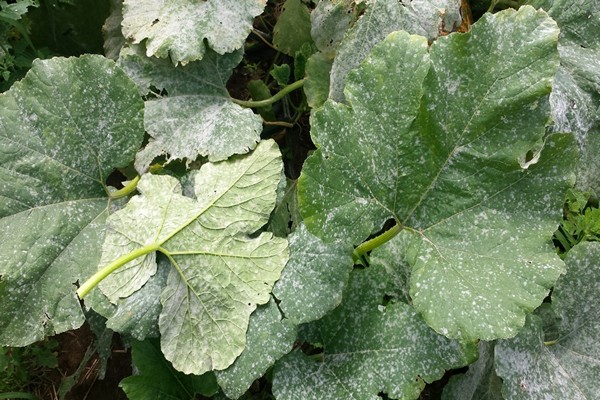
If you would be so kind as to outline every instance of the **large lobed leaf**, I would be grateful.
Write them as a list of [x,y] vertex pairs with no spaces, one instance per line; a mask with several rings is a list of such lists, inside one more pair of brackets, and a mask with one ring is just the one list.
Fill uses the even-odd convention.
[[85,321],[75,291],[76,285],[90,275],[97,264],[104,233],[104,221],[109,211],[108,191],[104,182],[113,169],[130,163],[143,138],[143,104],[133,83],[113,62],[98,56],[83,56],[79,58],[58,58],[35,62],[25,78],[0,97],[0,224],[0,228],[4,233],[0,246],[0,345],[23,346],[51,335],[79,327]]
[[159,319],[161,346],[166,358],[179,370],[185,373],[201,374],[210,370],[227,368],[245,348],[248,319],[258,304],[264,304],[288,257],[287,241],[265,232],[253,238],[248,237],[266,224],[275,202],[276,190],[282,168],[281,155],[274,141],[260,143],[250,155],[234,157],[224,162],[206,164],[193,176],[196,199],[183,196],[179,181],[169,176],[144,175],[137,186],[141,195],[133,197],[126,207],[112,215],[108,221],[109,228],[104,245],[100,269],[123,256],[135,253],[138,257],[114,272],[101,282],[100,287],[112,302],[128,297],[141,288],[156,273],[155,250],[168,256],[172,267],[161,295],[162,310]]
[[450,337],[465,339],[511,337],[524,323],[525,315],[539,305],[563,269],[563,263],[556,257],[550,239],[560,218],[564,191],[573,183],[572,164],[576,152],[570,136],[552,136],[544,146],[545,123],[548,119],[550,84],[558,66],[558,28],[546,13],[525,6],[518,11],[510,10],[484,17],[466,34],[453,34],[435,41],[428,54],[426,39],[395,32],[375,48],[363,64],[348,77],[346,89],[347,106],[330,101],[313,116],[313,137],[320,147],[306,162],[299,184],[299,202],[308,228],[326,241],[345,240],[357,245],[391,218],[414,235],[414,261],[410,293],[415,307],[435,330]]
[[176,0],[171,1],[159,0],[125,0],[123,14],[123,35],[137,44],[146,39],[147,55],[170,59],[175,65],[179,63],[185,64],[189,62],[202,59],[206,53],[205,39],[213,50],[221,55],[241,48],[252,27],[253,18],[263,12],[267,0],[206,0],[202,1]]
[[260,116],[232,102],[226,88],[226,83],[233,69],[241,60],[242,52],[236,52],[222,56],[209,49],[203,59],[185,66],[175,67],[167,61],[145,57],[141,46],[132,46],[123,50],[119,61],[120,65],[138,85],[142,94],[147,95],[153,90],[166,91],[167,95],[160,95],[146,101],[144,122],[145,128],[152,138],[144,150],[137,155],[136,168],[140,171],[145,171],[155,157],[164,154],[169,154],[168,160],[183,159],[193,160],[200,156],[205,156],[211,161],[222,161],[235,154],[246,153],[255,147],[260,138],[262,123]]

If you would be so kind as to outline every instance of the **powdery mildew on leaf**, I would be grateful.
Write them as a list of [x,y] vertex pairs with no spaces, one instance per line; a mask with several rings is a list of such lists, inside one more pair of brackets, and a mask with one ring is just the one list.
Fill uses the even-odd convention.
[[280,358],[291,350],[296,338],[296,326],[288,319],[284,319],[277,307],[275,302],[272,298],[267,304],[256,309],[250,318],[247,335],[247,343],[246,348],[230,367],[224,370],[215,372],[218,383],[228,398],[236,399],[242,396],[250,387],[254,381],[264,375],[268,369]]
[[266,0],[208,0],[200,1],[178,0],[125,0],[123,14],[123,35],[135,43],[139,43],[146,39],[147,55],[170,59],[175,64],[189,62],[202,59],[207,51],[205,39],[210,47],[219,54],[231,52],[242,47],[245,39],[250,32],[254,17],[261,14],[266,4]]
[[447,336],[469,340],[511,337],[524,323],[525,315],[539,305],[564,268],[549,241],[560,219],[564,191],[573,183],[572,160],[576,157],[570,136],[553,136],[540,153],[549,113],[548,94],[558,63],[558,28],[546,13],[527,7],[484,16],[467,34],[453,34],[437,40],[431,47],[429,63],[425,39],[409,38],[406,33],[394,33],[374,49],[362,65],[349,76],[345,93],[350,106],[329,102],[313,115],[313,136],[320,149],[307,160],[299,184],[300,209],[310,230],[326,241],[345,240],[357,245],[391,218],[418,238],[411,251],[415,252],[410,294],[415,307],[435,330]]
[[289,243],[291,256],[289,260],[273,290],[273,294],[280,301],[279,305],[286,317],[298,324],[316,320],[322,317],[341,303],[343,290],[346,284],[353,265],[352,255],[352,247],[346,243],[325,243],[320,239],[309,232],[302,223],[289,239]]
[[100,247],[104,234],[104,220],[108,213],[109,200],[104,182],[114,168],[124,166],[131,161],[143,137],[143,104],[133,83],[113,62],[100,56],[83,56],[79,58],[58,58],[35,62],[26,77],[0,96],[0,230],[4,233],[0,246],[0,346],[23,346],[51,335],[80,327],[84,320],[75,291],[77,282],[82,282],[92,273],[100,257]]
[[386,273],[381,268],[371,267],[364,270],[353,270],[342,305],[319,321],[311,323],[320,336],[318,342],[323,348],[322,360],[304,355],[301,351],[294,351],[276,363],[273,382],[273,392],[278,400],[299,399],[331,400],[346,399],[378,399],[377,393],[383,392],[391,398],[417,399],[425,383],[441,378],[445,370],[462,366],[473,360],[475,351],[470,348],[462,349],[458,343],[435,333],[409,305],[399,302],[382,305],[386,283]]
[[548,11],[549,15],[556,20],[561,32],[559,47],[561,65],[554,81],[553,90],[550,98],[552,106],[554,125],[553,129],[558,132],[572,132],[576,135],[581,154],[577,176],[577,187],[584,191],[592,190],[600,194],[600,156],[600,62],[600,2],[593,0],[532,0],[531,3]]
[[600,397],[600,387],[597,382],[600,371],[600,301],[598,295],[600,288],[598,278],[600,274],[600,243],[584,242],[571,249],[565,261],[568,269],[567,274],[559,279],[552,294],[552,305],[558,316],[558,338],[546,344],[541,319],[532,315],[525,328],[514,339],[499,342],[496,348],[497,373],[504,380],[503,395],[507,400],[536,399],[595,399]]
[[237,52],[221,56],[209,50],[202,60],[185,66],[175,67],[165,60],[147,58],[142,53],[142,48],[138,46],[124,49],[119,60],[119,64],[139,86],[141,95],[147,95],[152,89],[166,90],[167,94],[146,101],[144,123],[145,129],[152,137],[149,144],[136,157],[136,168],[144,173],[156,155],[169,154],[168,160],[179,159],[193,160],[200,156],[207,156],[212,162],[224,160],[234,154],[242,154],[252,150],[260,139],[262,121],[259,115],[232,102],[226,88],[226,83],[233,69],[241,60],[242,52]]
[[161,295],[162,310],[159,319],[162,351],[175,368],[185,373],[201,374],[210,370],[227,368],[244,349],[248,319],[258,304],[267,303],[272,288],[288,258],[287,241],[265,232],[254,238],[247,237],[265,224],[275,203],[276,189],[282,168],[281,156],[275,141],[262,142],[250,155],[234,157],[224,162],[204,164],[193,176],[196,199],[182,196],[180,183],[174,177],[145,174],[137,185],[141,195],[133,197],[126,207],[112,215],[108,221],[109,228],[103,249],[101,268],[122,256],[147,246],[148,252],[122,267],[102,281],[100,287],[113,302],[130,295],[144,285],[156,270],[153,248],[168,256],[172,267]]
[[394,31],[404,30],[410,33],[423,36],[430,40],[437,38],[440,30],[445,27],[450,30],[454,25],[458,26],[461,22],[460,13],[460,0],[411,0],[407,1],[389,0],[368,0],[366,11],[347,33],[337,49],[337,54],[331,70],[331,85],[328,97],[336,101],[345,101],[345,96],[343,92],[347,74],[361,63],[376,44],[380,42],[390,33]]

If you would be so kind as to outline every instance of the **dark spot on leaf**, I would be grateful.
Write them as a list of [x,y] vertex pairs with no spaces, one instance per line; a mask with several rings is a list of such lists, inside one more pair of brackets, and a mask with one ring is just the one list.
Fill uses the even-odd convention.
[[152,22],[151,26],[153,26],[159,22],[159,19],[158,18],[156,19]]

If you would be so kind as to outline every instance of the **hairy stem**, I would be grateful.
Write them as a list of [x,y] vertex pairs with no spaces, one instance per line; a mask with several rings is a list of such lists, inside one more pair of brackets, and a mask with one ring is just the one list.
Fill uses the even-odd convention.
[[380,246],[387,242],[397,235],[403,228],[402,224],[397,223],[393,227],[379,235],[363,243],[355,248],[353,252],[353,257],[355,261],[359,259],[367,253]]
[[236,99],[231,99],[233,102],[244,107],[255,108],[264,107],[272,104],[280,100],[286,95],[291,92],[302,87],[305,83],[305,79],[301,79],[291,84],[286,86],[277,93],[268,99],[255,101],[249,100],[248,101]]
[[138,182],[139,182],[140,178],[140,176],[138,175],[122,188],[116,191],[111,193],[110,196],[111,199],[117,199],[128,196],[130,194],[134,191],[136,190]]
[[77,294],[81,300],[96,286],[104,279],[114,271],[137,258],[158,250],[161,245],[154,243],[135,250],[118,258],[97,272],[80,286],[82,287],[77,290]]

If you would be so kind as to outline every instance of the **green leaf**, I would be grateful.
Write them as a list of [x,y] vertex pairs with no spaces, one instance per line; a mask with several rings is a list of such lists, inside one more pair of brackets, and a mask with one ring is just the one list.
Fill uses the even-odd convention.
[[532,315],[525,328],[514,339],[499,342],[496,348],[497,372],[504,382],[503,393],[506,399],[595,399],[600,397],[600,388],[597,381],[600,371],[600,301],[598,295],[598,276],[600,276],[600,243],[581,243],[571,250],[565,260],[568,270],[567,274],[560,278],[555,287],[552,296],[552,305],[558,317],[558,339],[546,343],[541,318]]
[[303,4],[301,0],[286,0],[283,6],[283,10],[276,23],[273,32],[273,45],[280,51],[294,58],[296,53],[304,43],[308,43],[312,42],[310,31],[311,27],[310,14],[307,7]]
[[185,158],[191,161],[200,156],[208,156],[210,161],[221,161],[235,154],[246,153],[255,147],[260,138],[262,123],[260,116],[254,114],[251,109],[246,109],[232,102],[226,88],[226,83],[233,69],[240,61],[242,56],[241,51],[221,56],[212,51],[208,51],[202,61],[191,63],[186,66],[175,67],[165,60],[147,58],[142,53],[140,46],[123,49],[119,63],[138,85],[143,96],[150,93],[152,88],[167,91],[167,95],[149,99],[145,105],[145,128],[153,139],[139,155],[136,161],[136,169],[145,172],[155,156],[169,153],[168,161]]
[[130,400],[193,400],[196,395],[211,396],[219,390],[213,373],[207,373],[201,376],[187,375],[174,369],[161,353],[158,341],[152,340],[144,341],[131,341],[133,362],[139,371],[138,375],[129,376],[122,380],[119,385]]
[[168,257],[172,266],[166,286],[161,295],[162,310],[159,320],[162,349],[167,359],[172,362],[175,368],[185,373],[201,374],[210,370],[227,368],[244,349],[248,319],[258,304],[267,303],[272,288],[288,258],[287,241],[281,238],[275,238],[269,233],[263,233],[254,238],[247,237],[266,224],[275,202],[275,192],[282,168],[281,157],[276,142],[268,141],[260,144],[250,155],[234,157],[224,162],[204,164],[193,176],[196,199],[182,196],[180,183],[174,178],[167,176],[144,175],[137,186],[141,195],[133,197],[125,208],[113,214],[108,220],[109,230],[104,244],[100,270],[107,266],[121,266],[132,257],[130,262],[118,269],[100,283],[100,287],[112,302],[130,295],[141,288],[156,272],[155,251],[159,251]]
[[269,73],[276,81],[280,86],[284,86],[289,83],[290,73],[290,66],[287,64],[283,64],[279,65],[274,65]]
[[308,60],[306,66],[306,75],[307,79],[304,88],[308,104],[313,109],[321,107],[327,99],[329,94],[330,76],[333,60],[327,58],[323,53],[319,52],[311,56]]
[[295,399],[376,399],[378,393],[383,392],[391,398],[417,399],[426,382],[431,382],[442,377],[445,370],[463,366],[474,359],[473,349],[462,349],[458,343],[435,333],[410,306],[404,303],[390,303],[386,306],[381,304],[384,294],[386,275],[382,269],[371,267],[364,270],[356,270],[352,272],[342,305],[322,319],[313,323],[320,336],[323,353],[320,361],[299,351],[292,352],[276,363],[273,382],[273,392],[278,400]]
[[252,27],[253,18],[262,13],[266,4],[266,0],[208,0],[197,2],[185,0],[177,0],[166,2],[159,0],[125,0],[123,12],[123,35],[135,43],[140,43],[146,39],[147,49],[145,54],[162,58],[170,58],[175,65],[179,63],[185,64],[189,62],[202,59],[207,51],[207,45],[219,54],[225,54],[241,48]]
[[342,294],[353,266],[351,246],[342,244],[336,242],[327,244],[310,233],[302,223],[290,238],[289,243],[291,256],[289,260],[273,290],[273,294],[281,301],[279,305],[285,316],[297,324],[309,322],[320,318],[340,304],[342,300]]
[[75,291],[77,282],[81,282],[92,273],[100,257],[100,249],[104,234],[104,221],[109,211],[108,191],[104,182],[114,168],[127,165],[133,158],[143,136],[143,104],[133,83],[113,62],[100,56],[84,56],[80,58],[59,58],[35,62],[25,78],[0,97],[0,229],[6,233],[0,243],[0,345],[23,346],[51,335],[79,327],[84,319]]
[[465,374],[452,376],[443,391],[442,400],[503,400],[501,391],[502,385],[502,380],[497,376],[495,371],[494,348],[494,343],[490,343],[482,341],[479,344],[479,359],[474,363],[469,366],[469,370]]
[[345,100],[344,90],[346,78],[349,72],[362,62],[374,46],[380,42],[389,34],[395,31],[404,30],[412,34],[417,34],[425,37],[431,41],[436,39],[442,27],[451,27],[455,25],[460,25],[460,0],[411,0],[410,2],[394,0],[378,0],[368,2],[366,11],[347,33],[337,49],[337,54],[333,63],[331,73],[331,85],[328,97],[339,102]]
[[272,298],[266,305],[260,307],[251,315],[247,335],[247,347],[231,366],[222,371],[216,371],[217,381],[226,395],[230,398],[237,399],[245,393],[255,380],[259,378],[280,358],[291,350],[296,337],[296,326],[288,319],[283,318]]
[[306,161],[299,182],[299,203],[307,227],[324,241],[345,240],[358,245],[391,218],[415,236],[415,259],[411,279],[411,297],[416,308],[436,331],[448,336],[468,340],[512,337],[524,323],[525,315],[540,304],[564,268],[550,242],[560,218],[565,190],[573,183],[572,162],[576,157],[571,136],[554,135],[543,146],[551,80],[558,66],[557,26],[544,12],[525,7],[485,16],[466,34],[454,34],[437,40],[431,47],[429,68],[426,39],[393,32],[349,78],[345,93],[351,107],[330,101],[312,116],[313,136],[320,148]]

